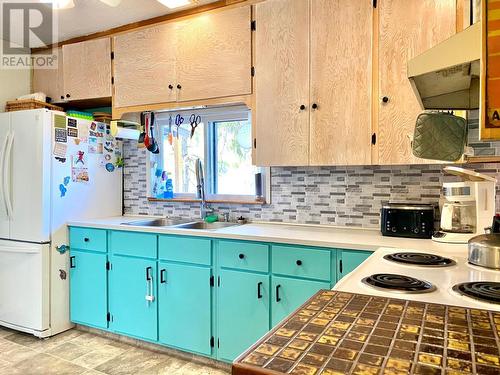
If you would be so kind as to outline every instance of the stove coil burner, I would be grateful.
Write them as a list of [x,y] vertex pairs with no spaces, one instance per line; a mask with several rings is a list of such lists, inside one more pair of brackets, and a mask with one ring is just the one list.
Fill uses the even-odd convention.
[[426,266],[441,267],[451,266],[456,263],[451,259],[443,257],[438,255],[425,253],[407,252],[399,252],[397,253],[389,254],[384,256],[383,258],[389,261],[410,265]]
[[500,303],[500,282],[467,282],[454,285],[452,289],[462,295],[470,297],[480,301],[498,303]]
[[363,279],[362,282],[376,288],[383,289],[387,291],[394,291],[408,293],[422,293],[431,292],[437,289],[432,284],[412,277],[395,274],[375,274]]

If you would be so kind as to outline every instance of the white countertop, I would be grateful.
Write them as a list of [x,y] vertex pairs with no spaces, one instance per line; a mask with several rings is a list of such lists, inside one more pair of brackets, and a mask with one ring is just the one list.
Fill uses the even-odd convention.
[[443,252],[454,250],[466,252],[468,246],[437,243],[431,240],[423,239],[413,239],[382,236],[378,229],[364,229],[328,226],[273,223],[252,223],[213,230],[186,229],[162,227],[150,227],[125,225],[121,223],[142,219],[155,218],[148,216],[120,216],[100,219],[93,219],[69,222],[67,225],[94,228],[146,232],[164,234],[182,235],[267,242],[293,244],[300,245],[373,251],[381,247],[416,249],[424,251]]

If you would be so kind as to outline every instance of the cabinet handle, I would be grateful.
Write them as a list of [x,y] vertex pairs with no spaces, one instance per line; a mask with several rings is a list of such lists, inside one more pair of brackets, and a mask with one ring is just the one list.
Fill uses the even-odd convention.
[[306,109],[306,106],[302,104],[300,107],[301,112],[302,111]]
[[259,282],[257,286],[257,295],[258,299],[261,299],[263,297],[262,294],[261,288],[263,283],[261,282]]
[[382,102],[384,103],[388,103],[389,101],[389,97],[385,96],[382,98]]
[[166,273],[166,269],[162,269],[160,272],[160,283],[166,283],[165,275]]
[[179,84],[177,84],[177,89],[181,89],[183,87]]
[[146,281],[151,281],[151,275],[152,267],[150,266],[146,268]]
[[343,264],[342,260],[339,260],[339,271],[342,275],[343,269]]
[[88,242],[91,240],[88,238],[84,238],[84,242]]
[[301,266],[302,265],[302,261],[301,260],[297,260],[296,262],[297,266]]
[[66,98],[70,98],[72,96],[69,94],[70,93],[66,94]]
[[276,287],[276,302],[280,302],[281,300],[280,296],[279,295],[279,290],[281,287],[282,286],[278,284]]
[[70,268],[76,268],[74,260],[75,260],[75,256],[71,256],[70,259]]
[[239,259],[244,259],[245,257],[246,256],[242,253],[239,254]]
[[317,103],[313,103],[311,107],[312,107],[313,110],[316,110],[318,108],[318,104]]
[[60,97],[61,100],[64,100],[64,96],[62,94]]
[[174,88],[172,84],[169,84],[168,87],[171,91],[173,88]]

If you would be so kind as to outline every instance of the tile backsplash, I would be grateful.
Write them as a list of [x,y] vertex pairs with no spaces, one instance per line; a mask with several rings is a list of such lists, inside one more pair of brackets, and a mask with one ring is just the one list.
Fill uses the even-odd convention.
[[[212,204],[218,215],[229,211],[233,219],[240,215],[255,221],[266,221],[364,227],[369,228],[377,228],[380,224],[380,208],[383,203],[405,201],[429,203],[439,202],[441,185],[444,180],[453,180],[455,177],[442,175],[442,165],[385,166],[287,167],[271,168],[271,204],[260,205]],[[126,214],[156,215],[168,215],[174,217],[195,218],[199,217],[199,204],[193,203],[165,202],[148,202],[147,193],[145,159],[147,150],[139,149],[132,142],[126,142],[124,146],[125,163],[124,196],[124,208]],[[466,165],[465,167],[500,178],[500,163]],[[497,208],[500,207],[499,193],[497,195]]]

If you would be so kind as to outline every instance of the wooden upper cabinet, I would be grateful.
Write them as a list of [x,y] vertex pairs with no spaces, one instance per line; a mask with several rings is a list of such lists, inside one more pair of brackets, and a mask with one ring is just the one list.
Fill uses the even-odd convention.
[[401,164],[428,163],[428,160],[418,159],[412,155],[411,144],[416,118],[423,111],[407,77],[407,61],[455,34],[456,30],[456,0],[381,0],[378,7],[379,15],[379,74],[378,78],[379,86],[379,97],[373,99],[378,100],[378,114],[379,118],[377,135],[378,159],[378,164]]
[[111,76],[111,47],[109,38],[101,38],[62,46],[63,60],[64,94],[68,100],[79,100],[111,97],[112,93]]
[[116,36],[114,40],[114,107],[121,107],[159,103],[176,101],[176,68],[175,53],[176,23],[167,23]]
[[372,69],[372,25],[373,9],[371,0],[311,0],[311,106],[317,104],[317,109],[311,108],[310,137],[310,165],[365,165],[371,163],[371,139],[372,129],[371,125]]
[[255,85],[256,104],[255,109],[256,139],[255,162],[259,166],[272,165],[293,166],[308,165],[309,161],[309,8],[309,0],[269,0],[255,5],[255,18],[257,22],[255,41],[255,64],[256,68]]
[[[33,92],[42,92],[52,99],[52,102],[58,102],[64,99],[63,88],[62,56],[61,49],[57,48],[52,51],[57,57],[55,69],[35,68],[33,71]],[[43,52],[33,54],[35,56]]]
[[216,11],[197,16],[177,23],[177,50],[176,54],[177,66],[177,83],[181,87],[178,91],[178,101],[187,101],[248,94],[252,93],[251,78],[251,10],[249,5],[228,10]]

